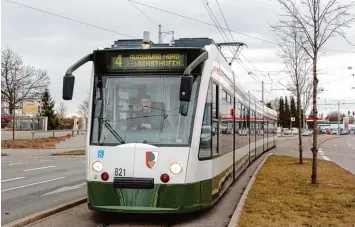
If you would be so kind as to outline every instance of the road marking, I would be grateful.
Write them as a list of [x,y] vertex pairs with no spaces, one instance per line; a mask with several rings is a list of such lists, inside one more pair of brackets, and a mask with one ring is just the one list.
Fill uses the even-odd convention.
[[42,169],[53,168],[57,166],[46,166],[44,167],[34,168],[32,169],[22,170],[26,172],[29,171],[38,170]]
[[2,179],[1,183],[10,181],[22,179],[27,178],[25,177],[17,177],[15,178],[3,180]]
[[354,147],[350,144],[350,140],[348,140],[348,145],[353,149],[355,149],[355,147]]
[[23,162],[20,162],[16,163],[10,163],[7,165],[16,165],[23,164]]
[[320,149],[318,150],[323,159],[326,159],[324,160],[330,161],[330,159],[326,156],[322,150],[323,149]]
[[38,182],[30,184],[20,186],[8,189],[3,190],[0,192],[4,192],[13,190],[26,187],[39,184],[45,183],[58,180],[66,178],[67,177],[59,177],[61,178],[57,178],[49,180]]
[[43,195],[40,196],[44,196],[54,194],[63,192],[72,190],[77,189],[78,189],[82,186],[87,184],[86,183],[82,183],[77,185],[71,186],[66,186],[53,191],[45,194]]

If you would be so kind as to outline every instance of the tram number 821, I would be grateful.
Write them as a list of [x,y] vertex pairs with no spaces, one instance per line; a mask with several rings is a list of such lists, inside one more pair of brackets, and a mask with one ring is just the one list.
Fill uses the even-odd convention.
[[115,176],[125,176],[126,174],[125,175],[126,170],[122,168],[115,168]]

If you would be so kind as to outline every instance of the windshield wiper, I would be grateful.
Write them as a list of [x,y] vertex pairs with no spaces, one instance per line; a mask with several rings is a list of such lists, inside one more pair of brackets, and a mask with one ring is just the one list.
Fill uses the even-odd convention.
[[103,121],[104,124],[114,136],[120,143],[124,144],[125,142],[122,138],[112,127],[106,118],[99,118],[99,120],[102,124]]

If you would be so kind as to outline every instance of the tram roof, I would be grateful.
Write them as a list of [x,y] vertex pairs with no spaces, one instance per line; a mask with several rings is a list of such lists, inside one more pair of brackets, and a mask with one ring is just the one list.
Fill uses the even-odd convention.
[[[215,44],[213,40],[209,38],[178,38],[180,39],[175,39],[173,43],[161,43],[161,44],[150,42],[151,49],[152,48],[172,47],[189,48],[202,48],[206,46],[207,45]],[[109,49],[118,49],[137,48],[141,48],[141,44],[143,43],[143,39],[121,39],[115,41],[111,48],[106,48]]]

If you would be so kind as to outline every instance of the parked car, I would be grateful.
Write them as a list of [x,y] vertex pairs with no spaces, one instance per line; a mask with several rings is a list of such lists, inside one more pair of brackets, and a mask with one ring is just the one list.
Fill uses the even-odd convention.
[[321,131],[320,129],[318,134],[326,134],[326,130],[325,129],[321,129]]
[[312,135],[311,131],[307,130],[305,130],[302,132],[302,136],[311,136]]

